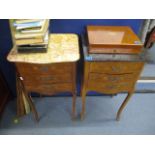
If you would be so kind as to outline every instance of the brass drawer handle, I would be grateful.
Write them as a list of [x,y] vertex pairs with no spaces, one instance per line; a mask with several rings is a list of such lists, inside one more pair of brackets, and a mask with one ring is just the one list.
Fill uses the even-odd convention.
[[127,83],[122,83],[118,85],[121,87],[122,86],[129,86],[131,84]]
[[107,89],[113,89],[117,87],[113,85],[112,85],[110,86],[106,86]]
[[54,90],[54,89],[55,88],[50,85],[45,85],[41,87],[44,89],[51,89],[51,91]]
[[108,77],[108,80],[117,82],[121,79],[119,77]]
[[46,81],[50,80],[53,80],[55,78],[53,77],[40,77],[40,80],[44,81],[48,80]]
[[114,49],[113,52],[117,52],[117,49]]
[[35,70],[36,70],[40,71],[38,70],[45,72],[49,71],[48,70],[48,67],[47,66],[43,66],[39,67],[36,66],[32,68]]
[[110,67],[112,68],[112,71],[117,71],[117,72],[121,71],[121,67],[116,66],[118,67],[114,66]]
[[44,72],[47,72],[48,71],[48,67],[44,66],[45,67],[41,67],[40,70]]

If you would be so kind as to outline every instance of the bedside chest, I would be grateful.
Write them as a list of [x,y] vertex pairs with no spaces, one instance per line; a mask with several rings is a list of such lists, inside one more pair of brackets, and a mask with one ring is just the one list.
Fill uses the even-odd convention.
[[[72,115],[75,116],[76,106],[75,108],[76,88],[76,63],[79,59],[80,58],[79,51],[78,36],[74,34],[51,34],[49,43],[48,52],[44,53],[18,54],[15,48],[12,50],[8,56],[8,60],[15,63],[17,74],[20,80],[20,84],[18,80],[18,82],[24,90],[26,94],[28,94],[31,92],[36,92],[40,94],[51,95],[62,92],[71,92],[73,96]],[[30,109],[34,112],[35,116],[35,117],[38,121],[38,116],[32,101],[31,96],[27,95],[27,101],[28,99],[30,105]]]
[[82,38],[83,42],[84,62],[84,74],[82,88],[81,94],[82,96],[82,104],[81,119],[83,119],[85,114],[86,109],[85,108],[85,104],[86,95],[88,91],[94,91],[106,94],[116,94],[122,92],[127,92],[128,94],[125,100],[122,104],[117,113],[117,115],[116,119],[119,120],[120,116],[120,115],[134,91],[135,85],[139,77],[144,65],[144,61],[141,56],[142,55],[136,55],[116,54],[89,54],[88,52],[88,48],[86,43],[84,37]]

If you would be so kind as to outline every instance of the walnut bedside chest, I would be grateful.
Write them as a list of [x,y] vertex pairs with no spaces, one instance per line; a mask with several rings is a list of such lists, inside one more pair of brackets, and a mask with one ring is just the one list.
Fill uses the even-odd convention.
[[[79,50],[78,36],[74,34],[50,34],[48,49],[47,53],[28,53],[30,54],[24,53],[18,53],[15,47],[12,49],[7,58],[9,62],[14,62],[16,67],[17,77],[18,80],[17,83],[25,93],[25,96],[29,104],[30,108],[34,114],[37,121],[38,119],[38,115],[29,93],[34,92],[36,92],[40,94],[51,95],[62,92],[71,92],[73,96],[72,115],[75,116],[76,109],[75,105],[76,93],[76,62],[80,59]],[[19,115],[22,115],[21,109],[23,109],[21,105],[22,104],[18,102],[19,100],[18,91],[17,89],[17,111]]]
[[[99,44],[94,46],[94,45],[89,49],[89,39],[85,36],[82,37],[84,57],[84,74],[81,94],[82,96],[82,104],[81,119],[83,119],[85,114],[85,103],[86,95],[88,91],[94,91],[107,94],[116,94],[122,92],[127,92],[128,94],[125,100],[122,104],[119,110],[118,110],[116,119],[119,120],[121,112],[122,112],[128,101],[134,92],[134,88],[142,70],[144,65],[144,60],[140,53],[141,53],[142,45],[134,45],[134,41],[141,44],[140,40],[135,35],[135,33],[133,38],[131,33],[129,36],[126,30],[123,32],[123,28],[128,29],[127,27],[119,27],[119,34],[117,37],[117,32],[112,27],[108,28],[107,27],[102,29],[103,35],[100,34],[98,28],[97,26],[97,35],[94,31],[93,34],[94,36],[91,41],[97,41],[99,35]],[[109,34],[111,39],[106,40],[109,36]],[[95,48],[97,49],[95,52]],[[118,43],[118,48],[117,46]]]

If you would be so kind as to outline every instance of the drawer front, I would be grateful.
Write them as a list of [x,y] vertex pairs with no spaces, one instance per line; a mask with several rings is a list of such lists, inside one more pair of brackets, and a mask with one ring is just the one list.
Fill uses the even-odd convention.
[[113,94],[122,92],[126,92],[130,91],[134,89],[134,83],[132,82],[127,82],[129,83],[125,82],[109,83],[101,83],[91,82],[89,83],[88,84],[88,90],[95,91],[108,94]]
[[138,72],[142,70],[143,66],[143,62],[92,62],[90,65],[90,72],[98,73],[102,73],[117,74],[129,73]]
[[97,82],[103,83],[101,82],[106,83],[111,83],[126,82],[136,82],[137,78],[139,74],[138,73],[122,74],[119,75],[115,74],[111,75],[113,74],[94,73],[90,73],[89,75],[89,79],[87,80],[91,83],[92,82],[98,81]]
[[38,85],[42,86],[43,85],[50,84],[48,85],[55,83],[67,83],[72,82],[72,75],[68,73],[66,74],[62,74],[64,75],[59,74],[55,75],[34,75],[22,77],[22,79],[25,85],[31,85],[33,86]]
[[62,84],[57,84],[49,85],[45,85],[39,86],[41,85],[36,85],[36,87],[35,87],[31,85],[26,85],[26,88],[28,92],[36,92],[41,94],[50,95],[61,92],[72,91],[72,83],[64,83]]
[[21,76],[26,76],[31,75],[29,76],[36,75],[48,75],[63,74],[69,72],[73,71],[72,70],[72,63],[63,63],[42,65],[40,64],[29,64],[17,63],[16,65]]
[[110,47],[112,48],[108,47],[110,48],[96,48],[92,47],[91,49],[90,47],[89,53],[106,53],[110,54],[108,53],[117,54],[115,53],[120,54],[126,54],[124,53],[129,54],[136,54],[141,52],[141,47],[135,48],[126,48],[128,47],[124,48],[116,48]]

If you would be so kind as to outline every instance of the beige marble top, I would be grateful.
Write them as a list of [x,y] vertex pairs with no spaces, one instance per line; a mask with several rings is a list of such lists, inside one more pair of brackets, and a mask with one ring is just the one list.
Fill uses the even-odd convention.
[[79,51],[79,47],[78,36],[75,34],[50,34],[49,40],[48,51],[45,53],[18,53],[15,47],[13,48],[7,57],[7,60],[11,62],[22,62],[27,63],[44,64],[54,63],[69,62],[74,62],[78,60],[79,60],[80,56]]

